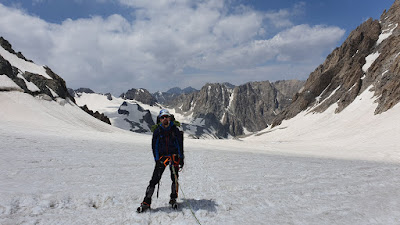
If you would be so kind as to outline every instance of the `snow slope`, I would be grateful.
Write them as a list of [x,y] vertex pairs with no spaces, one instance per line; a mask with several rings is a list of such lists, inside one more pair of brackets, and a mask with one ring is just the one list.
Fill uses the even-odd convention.
[[[347,107],[339,114],[334,114],[337,104],[333,105],[323,113],[309,113],[312,108],[299,114],[295,118],[285,121],[279,126],[272,129],[268,128],[255,135],[246,139],[246,141],[263,145],[274,143],[287,146],[290,153],[296,154],[345,159],[358,159],[400,163],[400,104],[395,105],[392,109],[381,114],[374,115],[374,112],[377,107],[377,103],[373,103],[377,98],[373,96],[374,92],[370,91],[371,86],[354,100],[352,104]],[[300,144],[303,146],[308,146],[309,149],[300,149],[295,147]],[[292,142],[294,146],[290,146]]]
[[273,129],[268,129],[256,135],[240,140],[185,140],[185,169],[180,175],[180,182],[184,195],[180,192],[181,208],[175,212],[168,207],[170,184],[168,171],[163,176],[158,200],[154,195],[151,213],[136,214],[135,210],[141,201],[152,172],[154,163],[150,147],[151,136],[121,130],[98,121],[67,102],[49,102],[35,98],[20,92],[0,92],[0,218],[0,224],[196,224],[191,208],[201,224],[343,224],[400,224],[400,162],[399,153],[400,134],[398,126],[400,119],[400,106],[396,106],[387,112],[373,117],[374,104],[371,93],[366,92],[354,103],[339,114],[333,114],[334,108],[322,114],[302,114]]
[[[132,128],[131,124],[127,121],[131,121],[142,125],[146,130],[147,128],[149,135],[151,132],[148,124],[144,122],[141,122],[145,113],[139,112],[137,109],[138,102],[134,100],[126,100],[112,96],[110,101],[105,95],[93,93],[79,93],[75,98],[77,105],[82,106],[87,105],[89,109],[94,111],[98,111],[105,114],[110,120],[111,124],[116,127],[126,130],[131,130]],[[159,112],[160,108],[156,106],[149,106],[145,109],[149,109],[153,116],[153,121],[155,121],[157,113]],[[124,102],[127,102],[128,106],[123,106],[124,110],[132,109],[129,115],[118,114],[118,110]]]

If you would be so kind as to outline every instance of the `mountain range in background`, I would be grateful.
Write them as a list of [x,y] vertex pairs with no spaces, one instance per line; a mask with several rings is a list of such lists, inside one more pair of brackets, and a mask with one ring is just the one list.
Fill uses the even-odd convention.
[[[252,82],[238,86],[227,83],[221,84],[206,84],[200,91],[190,87],[185,89],[173,88],[165,92],[157,92],[152,94],[145,89],[131,89],[117,97],[110,97],[110,94],[97,94],[89,88],[82,88],[75,90],[69,90],[70,94],[74,97],[80,106],[87,106],[103,113],[111,119],[111,124],[133,131],[149,133],[159,111],[162,107],[169,109],[181,123],[182,129],[190,136],[196,138],[224,138],[242,135],[264,129],[270,124],[277,114],[290,104],[291,98],[303,85],[304,81],[289,80],[291,81],[279,81],[272,83],[268,81],[260,82]],[[110,109],[110,105],[114,105],[114,112],[107,112],[106,108]],[[101,102],[102,108],[97,108],[93,102]],[[124,117],[123,119],[128,125],[120,121],[120,117]],[[105,100],[106,96],[109,101],[109,106]],[[117,110],[115,104],[121,104]],[[116,110],[120,113],[115,114]]]
[[68,90],[63,79],[46,66],[39,66],[13,50],[11,44],[6,40],[0,37],[0,91],[21,91],[47,101],[56,101],[64,105],[66,101],[76,103],[83,108],[86,104],[87,112],[93,110],[91,114],[109,118],[112,125],[135,132],[149,133],[159,110],[164,107],[169,109],[181,123],[186,134],[194,138],[229,138],[260,131],[271,125],[276,126],[302,112],[320,113],[335,105],[335,112],[339,113],[352,103],[363,91],[373,91],[377,99],[376,115],[389,110],[400,101],[400,32],[398,28],[400,21],[400,1],[396,0],[390,9],[384,12],[379,20],[367,20],[351,33],[344,43],[330,54],[322,65],[315,69],[306,81],[295,80],[271,82],[267,81],[251,82],[237,86],[226,83],[210,83],[197,90],[190,87],[183,89],[173,88],[166,92],[149,93],[146,89],[131,89],[117,97],[107,94],[97,94],[89,89]]

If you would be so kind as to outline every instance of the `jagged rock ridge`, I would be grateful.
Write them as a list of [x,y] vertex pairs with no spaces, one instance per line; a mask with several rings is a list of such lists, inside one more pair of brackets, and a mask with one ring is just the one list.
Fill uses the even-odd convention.
[[[69,94],[64,80],[56,74],[49,68],[46,66],[40,67],[33,63],[33,61],[25,58],[20,52],[16,53],[12,48],[11,44],[6,40],[2,37],[0,37],[0,45],[6,52],[2,53],[5,55],[0,55],[0,74],[5,75],[9,78],[25,92],[34,96],[38,96],[44,99],[53,100],[57,98],[68,99],[75,102],[73,97]],[[21,69],[14,66],[6,59],[8,57],[13,59],[13,55],[18,57],[12,60],[18,60],[29,67],[34,67],[43,72],[41,74],[28,71],[22,71]]]
[[142,88],[138,89],[133,88],[127,91],[127,92],[120,95],[121,98],[131,100],[135,100],[139,101],[143,103],[151,106],[155,104],[157,101],[153,96],[148,90]]
[[102,121],[111,125],[111,123],[108,117],[103,113],[101,113],[97,111],[95,112],[91,110],[86,106],[88,105],[85,105],[80,107],[82,110],[86,112],[90,115]]
[[216,130],[217,137],[223,137],[243,135],[247,132],[254,132],[266,128],[272,121],[291,101],[292,96],[303,86],[304,81],[290,80],[292,81],[279,81],[271,84],[269,81],[259,82],[252,82],[239,86],[235,86],[224,84],[206,84],[200,91],[185,95],[181,95],[173,101],[171,106],[178,112],[187,115],[192,115],[193,118],[201,118],[205,120],[205,127],[209,128],[212,127]]
[[[150,98],[148,90],[142,89],[131,89],[126,93],[122,94],[120,98],[133,100],[141,104],[153,105],[157,107],[166,107],[172,109],[177,113],[189,118],[190,122],[186,119],[181,122],[182,127],[192,138],[202,138],[206,137],[217,138],[224,138],[242,135],[251,132],[255,132],[266,128],[281,111],[290,104],[292,98],[300,89],[304,85],[304,81],[292,80],[287,81],[279,81],[272,83],[268,81],[260,82],[250,82],[243,85],[237,86],[227,83],[217,83],[213,84],[209,83],[202,87],[200,91],[191,88],[185,89],[190,93],[183,93],[183,90],[179,88],[173,88],[166,92],[157,92],[153,94],[154,99]],[[124,115],[139,114],[135,121],[143,117],[137,108],[132,106],[127,109],[127,103],[125,102],[117,113]],[[141,130],[136,128],[140,123],[136,122],[131,124],[132,129],[141,132],[148,128]],[[149,118],[147,125],[151,123]]]
[[172,88],[165,92],[160,92],[160,91],[153,94],[154,99],[155,98],[158,103],[168,105],[175,104],[173,103],[177,97],[183,94],[190,94],[196,92],[198,92],[198,90],[191,87],[189,87],[182,89],[178,87],[174,87],[176,88]]
[[379,21],[371,18],[352,31],[348,37],[342,45],[334,50],[327,58],[324,63],[317,68],[310,75],[301,91],[295,95],[294,99],[291,105],[280,114],[273,122],[273,126],[279,125],[283,120],[292,118],[303,110],[313,107],[312,112],[322,112],[334,104],[337,104],[336,113],[339,113],[355,100],[357,96],[368,88],[374,87],[370,90],[375,92],[378,104],[375,113],[381,113],[391,108],[400,101],[400,30],[398,26],[400,23],[400,0],[396,0],[392,6],[388,11],[383,13]]

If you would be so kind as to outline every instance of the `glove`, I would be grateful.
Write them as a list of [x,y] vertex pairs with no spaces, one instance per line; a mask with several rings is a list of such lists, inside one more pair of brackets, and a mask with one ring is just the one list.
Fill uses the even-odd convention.
[[184,164],[184,160],[182,157],[179,162],[179,168],[183,168]]

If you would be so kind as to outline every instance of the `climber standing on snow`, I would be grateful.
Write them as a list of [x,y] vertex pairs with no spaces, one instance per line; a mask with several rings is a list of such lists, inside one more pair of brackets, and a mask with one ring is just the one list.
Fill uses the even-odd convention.
[[150,208],[153,194],[155,190],[155,186],[158,184],[165,169],[168,165],[170,167],[172,184],[169,204],[176,209],[177,207],[176,199],[178,196],[178,172],[183,167],[184,163],[183,140],[183,132],[180,131],[171,119],[172,117],[168,110],[164,109],[159,112],[158,119],[160,122],[155,130],[154,129],[152,140],[152,149],[155,162],[155,166],[152,177],[146,190],[144,199],[137,211],[140,213]]

